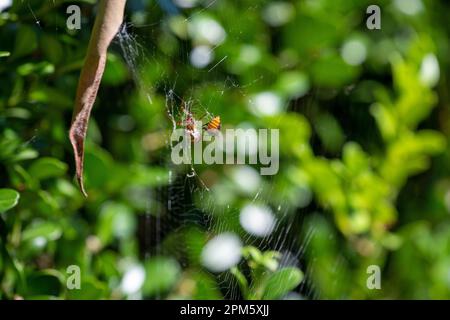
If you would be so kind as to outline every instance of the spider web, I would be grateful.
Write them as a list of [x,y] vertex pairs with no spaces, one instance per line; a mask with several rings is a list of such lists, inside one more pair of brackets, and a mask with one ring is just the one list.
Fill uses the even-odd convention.
[[[164,254],[173,255],[179,257],[191,249],[187,243],[179,243],[175,248],[172,246],[169,252],[164,247],[164,238],[189,226],[201,226],[206,232],[210,238],[233,229],[228,221],[238,219],[241,209],[237,207],[216,205],[214,196],[199,174],[196,165],[176,166],[167,157],[160,161],[169,171],[167,186],[157,189],[157,200],[165,203],[164,208],[158,214],[148,209],[144,216],[146,245],[144,249],[148,258],[153,255]],[[241,240],[244,246],[252,245],[263,251],[268,250],[275,250],[281,253],[279,261],[279,266],[297,266],[305,272],[305,278],[296,291],[309,298],[315,298],[319,295],[310,279],[310,275],[314,269],[314,261],[306,268],[301,265],[305,251],[315,231],[314,228],[309,228],[303,240],[299,237],[302,221],[294,214],[289,212],[289,208],[279,205],[274,211],[276,215],[276,223],[271,233],[262,237],[256,237],[249,234],[242,236]],[[152,103],[152,97],[153,88],[143,85],[140,64],[145,63],[159,64],[159,62],[151,58],[151,53],[147,52],[142,44],[143,40],[132,35],[132,28],[147,28],[142,26],[125,23],[117,37],[124,57],[139,89],[148,97],[148,103]],[[199,101],[193,96],[187,96],[181,97],[177,92],[178,75],[173,80],[162,74],[158,83],[152,83],[153,87],[163,87],[165,94],[165,108],[169,118],[167,124],[169,131],[178,129],[180,107],[185,100],[191,108]],[[217,280],[218,285],[226,299],[237,299],[242,298],[238,285],[233,275],[229,271],[218,273],[211,273]],[[224,77],[223,82],[223,87],[214,94],[219,96],[231,90],[239,95],[248,102],[250,98],[246,92],[246,85],[241,85],[229,77]],[[219,79],[221,75],[218,68],[227,57],[218,57],[211,67],[203,69],[197,69],[196,72],[209,74],[214,73]],[[268,190],[263,190],[262,186],[250,202],[259,204],[268,205],[268,201],[261,194],[270,194],[273,186]],[[196,111],[188,110],[198,115],[198,110],[202,110],[205,114],[211,115],[210,106],[215,105],[212,99],[209,105],[196,106]],[[190,20],[192,16],[208,10],[212,3],[192,13],[186,20]],[[182,47],[182,55],[188,62],[189,48]],[[171,152],[172,144],[167,142],[167,153]],[[182,267],[187,267],[187,263],[181,259],[180,263]],[[262,80],[262,76],[256,76],[254,81]]]
[[[180,90],[180,75],[176,72],[174,77],[165,73],[162,62],[157,58],[155,52],[157,46],[151,36],[145,38],[137,36],[133,31],[143,29],[152,35],[152,28],[163,21],[150,25],[142,25],[135,23],[124,23],[114,41],[119,48],[140,93],[146,97],[148,104],[154,104],[154,95],[163,92],[165,99],[165,111],[168,116],[166,125],[167,135],[165,150],[159,158],[156,164],[168,169],[168,179],[164,185],[156,188],[147,196],[147,211],[140,217],[139,226],[141,252],[145,259],[160,255],[175,256],[183,269],[189,267],[189,262],[183,258],[189,251],[195,249],[187,243],[179,242],[169,248],[165,244],[170,237],[175,237],[184,230],[191,227],[199,228],[205,232],[209,239],[235,228],[229,221],[240,219],[241,207],[218,205],[211,188],[201,175],[205,168],[199,168],[194,164],[175,166],[169,156],[173,146],[169,139],[170,133],[178,127],[180,107],[185,100],[191,107],[190,111],[197,115],[204,113],[211,115],[221,113],[215,107],[215,100],[227,93],[231,92],[249,103],[251,98],[247,90],[254,83],[263,80],[263,76],[255,74],[252,81],[246,84],[241,84],[235,79],[220,71],[221,65],[227,60],[228,56],[217,56],[205,67],[191,70],[205,77],[205,84],[209,78],[221,83],[206,104],[202,104],[195,96],[195,91],[201,89],[202,84],[191,84],[190,90]],[[304,256],[310,241],[315,232],[315,228],[309,228],[302,239],[300,235],[304,219],[286,205],[280,205],[271,209],[277,219],[272,232],[262,237],[256,237],[247,233],[240,237],[243,246],[254,246],[261,250],[275,250],[281,252],[280,266],[298,266],[305,274],[305,278],[295,292],[302,294],[294,297],[316,298],[321,296],[310,279],[316,265],[314,260],[306,262]],[[238,284],[232,274],[228,271],[213,273],[204,268],[206,272],[217,280],[217,287],[226,299],[242,299]],[[248,203],[270,206],[268,199],[274,186],[260,187]],[[177,8],[178,14],[185,14],[187,24],[195,17],[214,9],[215,0],[187,12],[181,12]],[[192,48],[184,42],[180,47],[180,58],[163,57],[168,60],[175,59],[178,64],[188,64]],[[148,83],[143,71],[149,65],[161,71],[156,82]],[[160,10],[157,3],[147,10]],[[337,273],[341,264],[338,260],[334,268]],[[165,8],[166,14],[170,16],[172,8]],[[267,183],[271,186],[271,177],[266,177]],[[41,26],[33,11],[37,26]],[[214,52],[220,44],[210,48]],[[156,298],[166,298],[162,293]],[[234,28],[240,28],[237,23]]]

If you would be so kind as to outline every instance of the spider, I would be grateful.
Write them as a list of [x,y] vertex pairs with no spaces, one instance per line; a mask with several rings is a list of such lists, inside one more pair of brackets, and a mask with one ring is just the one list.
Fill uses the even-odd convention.
[[[197,121],[192,112],[187,108],[187,103],[183,102],[181,109],[183,113],[183,120],[177,123],[185,128],[186,133],[191,137],[191,141],[196,142],[200,141],[201,137],[201,131],[197,127]],[[221,128],[221,123],[220,116],[214,116],[209,122],[202,126],[202,129],[209,133],[213,133]],[[205,113],[199,120],[203,119],[206,115]]]

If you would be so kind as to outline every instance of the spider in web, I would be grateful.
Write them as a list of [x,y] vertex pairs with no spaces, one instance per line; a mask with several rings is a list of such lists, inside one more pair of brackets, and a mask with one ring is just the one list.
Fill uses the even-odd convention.
[[[186,132],[190,137],[192,142],[196,142],[200,141],[201,137],[201,130],[199,130],[197,125],[198,121],[208,115],[208,112],[197,120],[194,116],[193,112],[190,109],[185,102],[182,102],[181,111],[182,109],[182,120],[176,123],[184,127]],[[210,134],[215,134],[221,127],[221,121],[220,116],[213,116],[207,123],[202,126],[202,129]]]

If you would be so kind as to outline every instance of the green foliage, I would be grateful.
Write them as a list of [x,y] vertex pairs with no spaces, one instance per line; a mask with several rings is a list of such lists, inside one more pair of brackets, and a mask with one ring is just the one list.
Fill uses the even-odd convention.
[[180,268],[177,262],[171,258],[161,257],[154,257],[145,264],[146,275],[151,275],[147,277],[145,282],[143,286],[143,290],[144,294],[150,296],[154,296],[166,292],[172,288],[176,283],[180,275]]
[[265,292],[262,299],[277,299],[284,296],[286,294],[291,290],[295,289],[302,280],[303,276],[302,272],[298,269],[294,267],[289,268],[284,268],[276,272],[268,277],[267,282],[265,288]]
[[299,285],[303,279],[303,274],[297,267],[279,267],[279,252],[273,251],[262,252],[255,247],[249,246],[242,249],[244,258],[245,258],[250,269],[251,278],[249,282],[242,271],[237,267],[232,267],[231,272],[235,277],[238,282],[243,295],[245,299],[255,300],[268,299],[278,299],[283,297],[288,293]]
[[[90,198],[84,200],[75,183],[71,147],[67,137],[78,79],[96,14],[94,1],[78,1],[83,15],[81,30],[71,31],[66,29],[66,1],[18,1],[0,13],[0,245],[0,299],[123,299],[127,298],[202,299],[244,298],[249,299],[282,299],[294,291],[307,298],[345,299],[428,298],[450,299],[449,267],[450,246],[449,111],[450,31],[448,21],[449,4],[444,1],[421,1],[421,10],[411,13],[401,8],[402,1],[378,1],[382,11],[382,30],[367,30],[365,9],[373,2],[364,0],[278,1],[219,1],[206,8],[202,3],[170,13],[156,2],[144,0],[129,1],[126,14],[135,41],[123,43],[127,52],[137,52],[140,56],[124,55],[117,39],[111,47],[86,142],[85,179]],[[167,119],[166,105],[179,104],[181,99],[192,102],[195,108],[221,116],[224,128],[246,127],[280,129],[280,170],[273,178],[258,175],[258,166],[195,166],[198,177],[186,179],[184,169],[171,165],[166,139],[172,124]],[[202,265],[202,249],[214,234],[225,231],[235,233],[244,243],[243,260],[223,273],[212,274]],[[291,239],[280,233],[269,239],[251,238],[238,221],[241,207],[259,201],[272,210],[276,221],[288,224],[293,241],[272,243],[275,238]],[[189,61],[192,47],[207,45],[214,57],[205,68],[195,68]],[[382,290],[366,289],[367,267],[376,263],[382,270]],[[195,28],[204,23],[218,23],[226,37],[216,43]],[[81,269],[81,290],[67,289],[67,266],[76,265]],[[284,265],[280,256],[287,250],[299,255],[300,262]],[[145,277],[129,288],[124,281],[141,270]],[[239,293],[229,289],[238,284]],[[171,192],[170,204],[164,196]]]
[[0,189],[0,212],[3,212],[8,210],[12,208],[17,205],[18,201],[19,201],[20,195],[17,191],[10,189]]

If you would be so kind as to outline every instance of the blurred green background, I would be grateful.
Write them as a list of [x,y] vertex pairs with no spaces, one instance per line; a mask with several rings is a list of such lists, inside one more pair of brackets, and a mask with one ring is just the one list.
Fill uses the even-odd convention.
[[[223,299],[450,299],[450,165],[449,158],[450,116],[449,78],[450,68],[450,5],[447,1],[417,0],[370,1],[331,0],[275,1],[127,0],[126,26],[109,49],[108,61],[89,128],[85,164],[87,200],[81,195],[74,180],[74,162],[68,135],[77,83],[96,13],[95,1],[1,1],[0,11],[0,298],[5,299]],[[280,171],[274,176],[261,176],[256,165],[195,165],[196,177],[189,169],[171,164],[168,140],[171,124],[166,115],[167,107],[178,107],[184,99],[195,107],[221,116],[224,128],[272,128],[280,130]],[[381,7],[381,30],[366,29],[366,8],[374,3]],[[81,30],[68,30],[66,8],[73,3],[81,7]],[[366,284],[370,264],[381,268],[381,289],[369,290]],[[71,273],[67,268],[72,265],[80,267],[80,289],[70,289]]]

